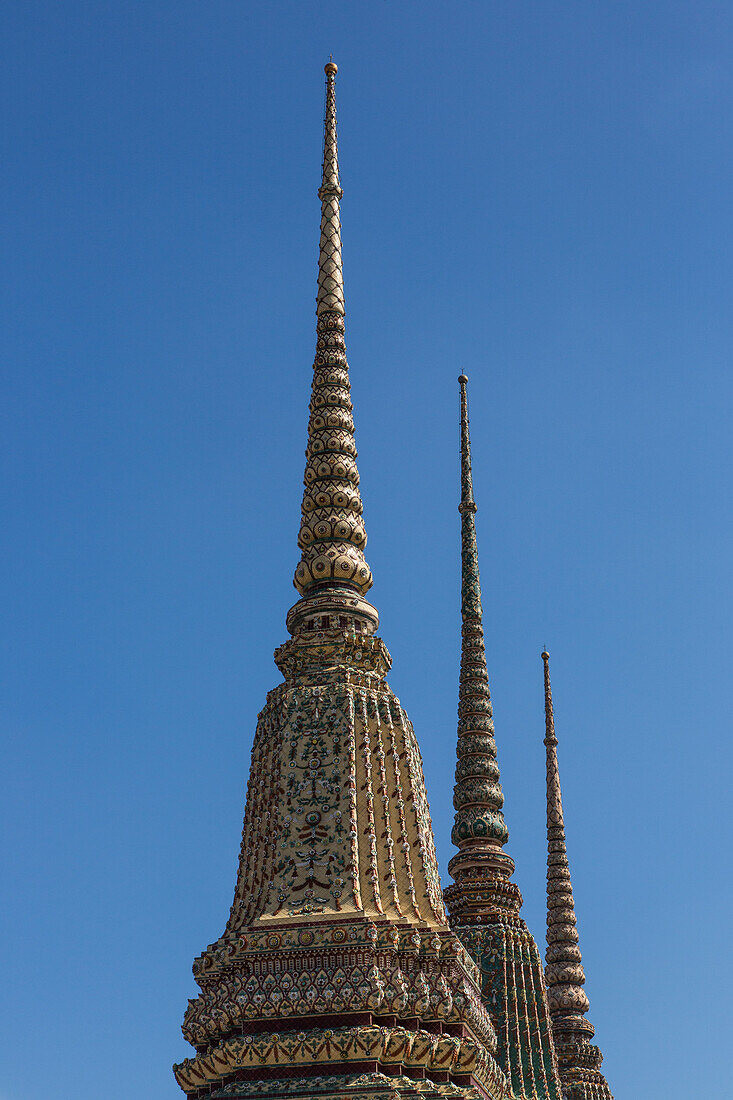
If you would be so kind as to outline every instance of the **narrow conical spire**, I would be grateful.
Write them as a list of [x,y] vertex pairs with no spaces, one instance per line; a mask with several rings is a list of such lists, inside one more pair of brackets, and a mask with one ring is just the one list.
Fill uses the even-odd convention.
[[455,821],[451,837],[458,850],[447,867],[454,880],[443,892],[452,925],[482,973],[482,997],[497,1023],[499,1063],[509,1080],[512,1100],[562,1100],[539,949],[520,915],[522,896],[512,877],[515,863],[502,848],[509,837],[502,811],[503,799],[497,756],[485,650],[475,517],[477,509],[473,493],[466,375],[460,375],[461,528],[461,587],[462,643],[459,696],[456,780],[454,790]]
[[326,101],[322,179],[318,194],[321,201],[321,221],[317,303],[317,347],[314,365],[299,544],[302,554],[293,582],[303,598],[291,611],[287,624],[293,633],[305,626],[315,613],[344,613],[371,632],[377,625],[376,610],[362,598],[372,585],[372,576],[363,554],[367,539],[362,514],[348,366],[344,334],[344,298],[341,241],[340,202],[343,194],[339,177],[335,88],[336,65],[330,61],[326,66]]
[[611,1100],[611,1094],[600,1068],[603,1059],[599,1048],[590,1042],[594,1034],[594,1027],[585,1017],[590,1004],[583,988],[586,980],[579,945],[572,885],[567,854],[551,686],[549,670],[549,653],[545,650],[541,655],[544,666],[546,772],[547,780],[547,832],[548,854],[547,879],[547,934],[546,975],[548,999],[564,1094],[570,1100]]
[[548,909],[547,922],[547,978],[550,1008],[554,1019],[557,1014],[585,1015],[589,1008],[589,1003],[583,987],[586,981],[579,948],[573,893],[567,853],[557,753],[557,745],[549,669],[549,653],[543,651],[545,697],[547,804],[547,835],[548,849],[547,894]]
[[461,497],[460,505],[462,578],[461,585],[462,641],[458,715],[458,759],[454,792],[455,821],[451,838],[460,851],[451,861],[449,868],[454,878],[461,868],[479,856],[482,864],[488,863],[508,877],[514,869],[513,861],[501,850],[509,836],[502,810],[504,801],[497,758],[485,648],[475,518],[477,508],[473,493],[467,389],[468,377],[460,375],[460,399]]

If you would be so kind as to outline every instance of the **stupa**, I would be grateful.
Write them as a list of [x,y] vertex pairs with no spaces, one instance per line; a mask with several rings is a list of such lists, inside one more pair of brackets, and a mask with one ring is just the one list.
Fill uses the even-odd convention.
[[497,1035],[481,993],[479,968],[446,921],[420,753],[410,720],[385,680],[392,660],[377,633],[378,613],[366,597],[373,580],[363,552],[366,544],[344,335],[344,308],[335,91],[336,64],[326,64],[326,100],[317,303],[317,334],[299,543],[302,554],[294,582],[301,597],[286,616],[290,638],[274,654],[284,681],[270,692],[256,728],[235,897],[224,933],[195,960],[194,974],[201,991],[187,1009],[182,1031],[196,1053],[174,1068],[176,1079],[191,1100],[232,1100],[243,1097],[345,1100],[451,1097],[461,1100],[504,1100],[508,1083],[496,1059]]

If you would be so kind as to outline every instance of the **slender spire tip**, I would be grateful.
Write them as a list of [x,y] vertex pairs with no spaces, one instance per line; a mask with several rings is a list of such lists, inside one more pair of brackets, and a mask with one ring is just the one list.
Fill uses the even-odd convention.
[[331,59],[325,66],[326,80],[322,182],[318,192],[321,203],[321,223],[316,309],[317,332],[300,531],[298,541],[302,554],[293,583],[303,598],[288,614],[288,626],[292,634],[307,622],[331,620],[335,612],[339,623],[357,621],[371,633],[379,622],[376,610],[363,598],[373,582],[363,551],[367,541],[360,492],[344,325],[345,308],[341,246],[340,200],[343,194],[339,180],[335,81],[336,65]]
[[489,866],[504,878],[509,878],[514,868],[513,860],[501,850],[509,837],[502,811],[503,803],[493,726],[484,637],[475,517],[477,509],[473,493],[467,388],[467,377],[462,374],[459,378],[460,392],[461,532],[461,593],[462,643],[458,717],[458,762],[454,792],[455,822],[451,836],[459,852],[451,861],[449,870],[453,877],[470,867]]

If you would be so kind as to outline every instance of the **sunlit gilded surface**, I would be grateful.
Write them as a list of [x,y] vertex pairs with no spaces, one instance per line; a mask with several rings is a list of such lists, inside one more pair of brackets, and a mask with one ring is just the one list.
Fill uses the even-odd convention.
[[407,715],[385,681],[391,658],[375,632],[378,613],[364,598],[372,577],[363,555],[365,541],[343,328],[344,313],[334,79],[336,66],[326,65],[327,82],[317,334],[298,565],[295,582],[302,597],[287,615],[291,637],[274,655],[285,682],[271,691],[259,719],[254,742],[236,890],[226,931],[193,964],[200,994],[189,1002],[182,1030],[196,1053],[175,1068],[176,1078],[191,1100],[249,1097],[344,1100],[453,1097],[457,1100],[504,1100],[507,1082],[496,1060],[497,1034],[481,997],[479,970],[446,921],[419,748]]

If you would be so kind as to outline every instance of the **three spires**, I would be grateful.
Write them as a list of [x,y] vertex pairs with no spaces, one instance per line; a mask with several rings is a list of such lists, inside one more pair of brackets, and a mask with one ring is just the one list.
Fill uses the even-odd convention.
[[385,681],[392,660],[376,631],[379,615],[365,597],[373,581],[368,565],[346,353],[335,91],[336,64],[327,63],[315,354],[295,588],[301,596],[286,618],[291,637],[274,655],[285,681],[270,692],[255,734],[237,883],[227,928],[193,964],[200,994],[189,1002],[182,1031],[197,1053],[173,1069],[189,1100],[291,1096],[293,1100],[409,1100],[413,1097],[500,1100],[611,1100],[589,1022],[565,841],[547,656],[544,652],[548,797],[548,931],[547,986],[537,945],[520,915],[522,901],[509,854],[486,660],[473,493],[466,376],[460,375],[461,477],[462,641],[453,840],[458,850],[448,865],[454,881],[442,894],[451,918],[446,923],[418,744],[407,715]]

